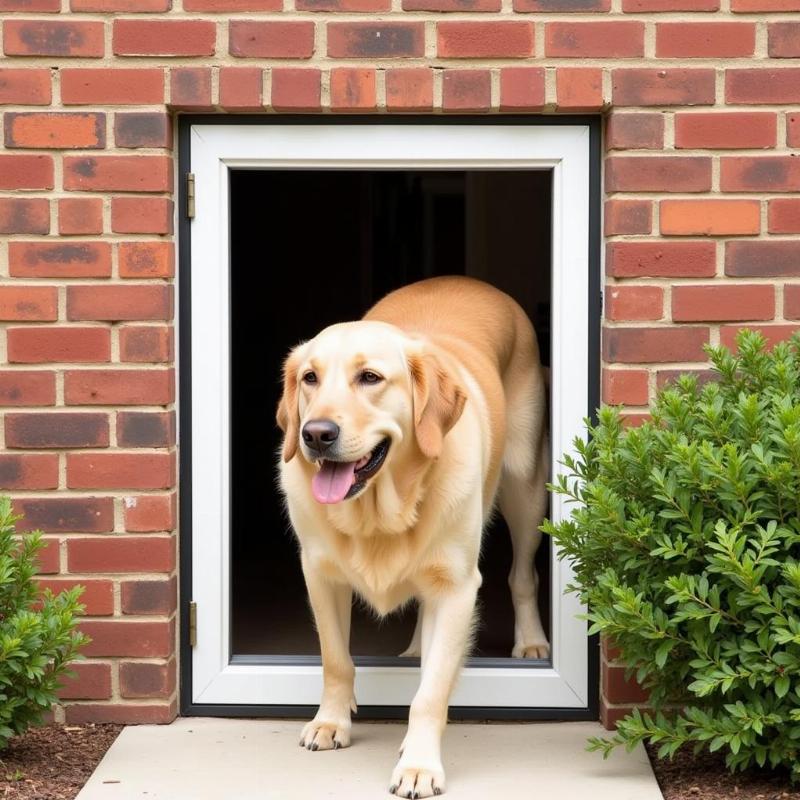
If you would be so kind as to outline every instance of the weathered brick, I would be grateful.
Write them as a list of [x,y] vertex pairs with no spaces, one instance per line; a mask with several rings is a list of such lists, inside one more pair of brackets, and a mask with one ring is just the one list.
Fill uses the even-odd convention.
[[800,319],[800,285],[790,285],[788,284],[784,286],[784,318],[796,320]]
[[263,72],[260,67],[224,67],[219,70],[219,103],[222,108],[228,110],[247,110],[260,109],[263,103],[262,94]]
[[606,249],[606,274],[619,278],[632,277],[713,277],[716,270],[716,244],[712,241],[687,242],[638,241],[621,241],[608,243]]
[[[460,12],[497,12],[501,11],[502,0],[402,0],[402,7],[404,11]],[[315,3],[320,0],[299,0],[305,3]]]
[[603,671],[603,696],[613,703],[638,703],[647,702],[648,694],[633,678],[628,681],[625,677],[625,668],[605,665]]
[[283,10],[283,0],[183,0],[184,11],[218,13],[256,11],[271,12]]
[[[161,320],[170,319],[172,315],[172,301],[173,287],[166,285],[134,285],[124,286],[114,285],[104,286],[83,285],[67,287],[67,319],[75,321],[86,321]],[[80,329],[81,330],[105,330],[97,328]]]
[[71,453],[66,456],[67,476],[67,487],[74,489],[136,489],[141,490],[170,488],[174,481],[174,459],[170,453]]
[[418,68],[399,68],[387,70],[385,75],[386,95],[386,103],[389,111],[422,111],[431,110],[433,103],[433,70],[426,67]]
[[101,198],[66,198],[58,200],[58,213],[59,235],[95,235],[103,233],[103,202]]
[[113,25],[113,54],[128,56],[137,55],[160,56],[209,56],[215,53],[216,27],[214,22],[194,19],[166,20],[115,19]]
[[800,22],[777,22],[768,24],[768,53],[771,58],[795,58],[800,57]]
[[781,241],[733,241],[725,244],[725,273],[730,276],[739,277],[793,277],[800,276],[800,239]]
[[109,447],[109,428],[108,415],[103,413],[9,413],[5,415],[5,439],[7,448],[58,449],[67,448],[71,449]]
[[27,491],[55,489],[58,485],[58,456],[54,454],[0,454],[0,489],[7,490],[23,490]]
[[72,699],[89,700],[102,700],[111,698],[111,664],[95,662],[86,663],[78,663],[71,665],[69,670],[73,675],[64,679],[62,688],[58,692],[58,697],[62,700]]
[[487,70],[455,69],[445,69],[443,77],[443,110],[455,112],[484,112],[489,110],[491,106],[491,73]]
[[674,120],[675,134],[675,147],[679,149],[747,149],[775,147],[777,142],[777,114],[766,112],[732,112],[728,113],[677,113]]
[[54,174],[53,159],[46,155],[6,155],[0,154],[0,189],[19,190],[37,190],[52,189],[54,185]]
[[607,119],[606,128],[606,144],[609,150],[627,150],[638,149],[659,150],[663,148],[664,142],[664,115],[659,113],[650,113],[638,111],[633,113],[618,113],[612,112]]
[[121,596],[122,610],[124,614],[146,615],[169,614],[175,610],[177,602],[176,580],[173,578],[169,580],[133,580],[121,582]]
[[[129,496],[124,498],[124,526],[126,531],[132,533],[148,533],[173,530],[176,526],[177,518],[176,495],[174,493],[167,495],[147,495]],[[123,595],[123,608],[125,604]]]
[[64,387],[65,401],[67,405],[164,405],[174,401],[174,376],[170,369],[101,369],[92,370],[66,370],[64,378]]
[[723,192],[797,192],[800,187],[800,159],[790,156],[733,156],[721,158],[720,185]]
[[[277,111],[318,111],[321,106],[321,71],[316,68],[273,68],[271,72],[271,107]],[[337,79],[335,87],[333,73],[331,77],[331,102],[333,107],[334,97],[334,88],[337,92],[336,102],[340,103],[345,99],[342,95],[341,77]],[[373,77],[373,96],[374,94],[374,75]]]
[[229,24],[229,51],[232,56],[246,58],[291,58],[306,59],[312,57],[314,50],[314,23],[309,21],[270,21],[232,20]]
[[[437,55],[441,58],[525,58],[534,54],[534,24],[526,21],[467,22],[438,22],[437,27]],[[424,43],[422,30],[420,25],[417,48],[410,49],[406,55],[421,55]]]
[[639,406],[648,404],[648,374],[646,370],[638,370],[604,369],[602,375],[602,402],[611,405],[628,405]]
[[800,11],[800,0],[731,0],[731,10],[736,13],[773,12],[781,12]]
[[169,116],[163,113],[155,112],[129,112],[115,114],[114,123],[114,134],[116,147],[127,148],[154,147],[170,148],[172,143],[172,134]]
[[177,704],[175,699],[168,704],[153,704],[139,705],[128,703],[93,704],[89,703],[69,704],[64,705],[65,722],[70,725],[79,725],[92,723],[163,724],[172,722],[177,717]]
[[173,232],[173,216],[174,212],[172,199],[158,197],[113,197],[111,205],[111,228],[114,233],[130,233],[169,234]]
[[11,276],[34,278],[111,277],[111,251],[110,244],[106,242],[13,242],[9,242],[9,271]]
[[507,67],[500,70],[500,111],[530,111],[541,110],[545,103],[545,70],[540,67]]
[[622,0],[622,10],[626,13],[640,13],[689,11],[690,12],[709,12],[718,11],[720,7],[720,0]]
[[709,340],[709,329],[705,327],[663,327],[659,328],[608,328],[603,331],[603,356],[606,361],[621,363],[661,363],[679,361],[699,362],[707,359],[703,347]]
[[[78,626],[80,630],[90,636],[92,640],[82,651],[88,656],[166,657],[170,654],[172,646],[171,635],[174,624],[164,621],[96,620],[84,620]],[[114,543],[92,540],[95,545],[110,544]],[[69,544],[83,543],[87,540],[73,540]]]
[[62,497],[40,498],[22,498],[14,501],[14,511],[24,516],[17,524],[19,532],[40,529],[45,532],[56,533],[78,532],[87,533],[105,533],[113,530],[114,522],[113,499],[103,497],[83,497],[79,498]]
[[75,12],[120,13],[149,12],[168,12],[172,5],[172,0],[70,0],[70,9]]
[[114,613],[113,583],[109,580],[79,578],[41,578],[36,581],[41,590],[49,589],[54,595],[81,585],[84,590],[80,597],[80,603],[85,607],[84,614],[88,616],[106,616]]
[[212,72],[210,67],[185,67],[170,69],[170,107],[185,110],[209,110],[213,109],[212,94]]
[[173,341],[172,328],[165,326],[126,326],[120,329],[119,338],[120,358],[122,362],[159,363],[173,361]]
[[752,56],[755,48],[755,24],[739,22],[699,22],[694,20],[690,22],[660,23],[656,24],[656,57],[661,58],[728,58]]
[[655,68],[619,68],[612,71],[612,98],[614,106],[678,106],[711,105],[715,103],[715,73],[713,69]]
[[788,198],[778,198],[769,200],[768,209],[768,231],[775,234],[788,233],[800,233],[800,199]]
[[607,236],[629,234],[649,234],[652,229],[652,203],[647,200],[607,200],[604,207],[604,231]]
[[330,106],[332,111],[349,112],[354,111],[373,110],[376,105],[376,75],[374,69],[366,68],[357,68],[340,67],[331,69],[330,76]]
[[635,58],[644,56],[644,24],[640,22],[626,21],[603,21],[601,22],[553,22],[545,24],[545,56],[550,57],[589,58]]
[[126,661],[121,662],[119,675],[121,696],[127,698],[168,698],[174,693],[176,682],[176,667],[175,660],[173,659],[164,664]]
[[141,69],[114,68],[92,69],[85,68],[65,69],[61,71],[61,92],[62,102],[66,105],[132,105],[161,103],[164,99],[164,73],[162,69],[151,68]]
[[7,285],[0,287],[0,321],[55,321],[58,315],[57,302],[57,291],[56,287]]
[[[70,538],[67,544],[68,564],[70,572],[81,573],[95,573],[172,572],[175,564],[175,542],[172,536],[127,536],[76,538]],[[168,652],[135,652],[103,653],[95,651],[86,655],[146,655],[159,656],[168,655]]]
[[736,339],[741,330],[746,329],[760,332],[765,338],[767,346],[770,349],[779,342],[787,340],[800,330],[800,325],[759,325],[751,323],[741,325],[721,325],[720,330],[720,344],[737,353]]
[[556,83],[557,105],[559,110],[575,112],[601,110],[604,104],[602,70],[598,68],[558,68],[556,74]]
[[171,158],[164,156],[137,155],[133,156],[64,156],[64,188],[69,191],[103,191],[168,192],[172,190],[173,178],[173,166]]
[[327,25],[327,55],[332,58],[366,58],[370,59],[420,57],[424,54],[424,24],[420,22],[332,22]]
[[760,202],[756,200],[727,200],[665,200],[660,202],[660,230],[663,235],[706,235],[713,236],[758,234],[760,230]]
[[725,80],[725,99],[728,104],[783,104],[800,102],[800,68],[752,69],[726,69]]
[[119,245],[119,274],[121,278],[168,278],[174,275],[175,250],[173,242],[124,242]]
[[600,13],[609,11],[611,7],[610,0],[514,0],[513,5],[514,11],[519,12],[546,13],[587,13],[596,12]]
[[51,406],[55,404],[55,374],[50,371],[6,371],[0,370],[0,406]]
[[5,55],[98,58],[104,56],[104,27],[102,22],[48,20],[6,20],[3,29],[3,45]]
[[0,105],[6,104],[40,106],[50,104],[52,97],[50,71],[46,69],[30,68],[0,68]]
[[615,156],[606,160],[605,184],[607,192],[704,192],[711,189],[711,158],[705,157],[675,156],[631,157]]
[[48,234],[50,229],[50,205],[47,199],[32,199],[16,197],[14,198],[0,198],[0,234]]
[[624,320],[634,321],[657,320],[663,318],[663,288],[658,286],[621,286],[615,285],[606,288],[606,317],[611,320],[619,321]]
[[9,363],[43,363],[106,362],[110,360],[110,329],[97,327],[77,327],[49,326],[41,327],[9,328],[7,332],[8,357]]
[[117,442],[120,447],[129,448],[155,448],[168,447],[175,444],[175,420],[173,412],[126,412],[117,412]]
[[677,322],[697,322],[767,320],[774,318],[775,312],[775,294],[773,286],[752,284],[693,286],[685,285],[672,287],[672,319]]

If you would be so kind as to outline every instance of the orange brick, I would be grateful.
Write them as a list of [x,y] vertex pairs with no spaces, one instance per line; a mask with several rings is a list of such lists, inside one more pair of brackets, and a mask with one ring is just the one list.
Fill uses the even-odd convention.
[[111,230],[117,233],[137,233],[168,234],[173,232],[173,201],[167,198],[135,197],[113,197],[111,207]]
[[365,69],[341,67],[331,69],[330,78],[330,105],[332,111],[354,111],[374,109],[376,104],[376,77],[374,69]]
[[386,71],[385,79],[386,83],[386,98],[387,108],[392,111],[421,111],[430,110],[433,105],[433,70],[426,67],[417,68],[391,69]]
[[769,112],[732,112],[730,113],[680,113],[675,115],[675,146],[679,149],[696,149],[700,148],[719,149],[750,149],[775,147],[777,142],[777,114]]
[[168,278],[174,275],[175,250],[173,242],[126,242],[119,245],[119,273],[121,278]]
[[95,235],[103,232],[103,201],[99,198],[67,198],[58,200],[58,211],[59,233],[63,235]]
[[758,234],[760,230],[760,202],[756,200],[665,200],[660,202],[660,230],[663,235],[705,235],[709,236]]
[[57,302],[57,289],[53,287],[7,285],[0,288],[0,321],[55,321],[58,315]]
[[558,68],[556,74],[557,105],[560,111],[588,111],[601,109],[603,105],[602,70],[598,68]]
[[626,320],[657,320],[663,317],[663,288],[655,286],[625,286],[613,285],[606,288],[606,318],[617,321]]
[[7,333],[8,359],[10,363],[93,362],[106,362],[110,360],[110,332],[109,328],[91,327],[40,327],[10,328]]

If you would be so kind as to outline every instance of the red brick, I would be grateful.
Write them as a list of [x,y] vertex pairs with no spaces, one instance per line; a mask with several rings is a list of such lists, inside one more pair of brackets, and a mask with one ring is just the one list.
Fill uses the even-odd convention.
[[119,275],[123,278],[168,278],[174,276],[174,242],[124,242],[119,245]]
[[[123,509],[124,513],[124,526],[126,531],[132,533],[148,533],[165,531],[170,532],[176,527],[177,521],[176,498],[174,494],[168,495],[145,495],[125,497]],[[123,596],[123,606],[125,605]]]
[[658,370],[656,374],[656,385],[659,390],[668,384],[674,382],[682,375],[688,374],[697,378],[698,385],[702,386],[711,381],[718,380],[718,374],[709,369],[694,369],[682,368],[684,369],[664,370]]
[[327,55],[332,58],[396,58],[419,57],[424,56],[424,22],[332,22],[327,24]]
[[656,320],[663,318],[663,288],[656,286],[624,286],[615,285],[606,287],[606,317],[611,320],[629,320],[633,321]]
[[90,616],[101,616],[112,615],[114,611],[113,584],[110,580],[103,580],[72,578],[50,578],[37,580],[40,590],[48,589],[55,595],[78,586],[84,587],[80,597],[80,603],[85,607],[84,614]]
[[0,406],[46,406],[55,404],[55,373],[48,371],[6,371],[0,370]]
[[787,340],[800,330],[800,325],[755,325],[751,322],[744,325],[724,325],[720,327],[720,343],[734,352],[737,352],[736,338],[740,331],[744,329],[753,330],[761,333],[765,338],[769,349],[779,342]]
[[707,360],[703,347],[709,340],[709,329],[705,327],[663,327],[659,328],[608,328],[603,331],[603,356],[606,361],[617,363],[641,363],[654,362],[659,363],[681,361],[694,362]]
[[675,322],[771,320],[775,314],[775,294],[773,285],[717,285],[702,286],[673,286],[672,291],[672,317]]
[[283,7],[283,0],[184,0],[183,7],[185,11],[217,13],[253,11],[281,11]]
[[15,286],[7,285],[0,288],[0,321],[55,321],[58,315],[57,304],[57,289],[53,287],[29,286]]
[[779,12],[800,11],[800,0],[731,0],[731,10],[736,13],[771,12]]
[[730,276],[739,277],[800,277],[800,239],[796,239],[781,241],[734,241],[726,243],[725,252],[725,273]]
[[219,105],[226,110],[240,110],[261,109],[263,103],[262,96],[263,70],[258,67],[244,67],[240,68],[224,67],[219,70]]
[[45,537],[42,540],[44,546],[36,554],[37,574],[54,574],[60,572],[60,540],[52,537]]
[[607,243],[606,251],[606,274],[619,278],[632,277],[714,277],[716,270],[716,246],[713,241],[689,242],[668,242],[656,241],[634,242],[623,241]]
[[[500,12],[502,4],[501,0],[403,0],[402,7],[404,11],[460,12]],[[313,3],[315,0],[305,0],[306,3]]]
[[90,327],[41,327],[12,328],[7,330],[8,359],[10,363],[95,362],[106,362],[110,360],[110,328]]
[[127,698],[168,698],[174,693],[176,682],[176,667],[174,658],[165,664],[142,662],[121,662],[119,675],[121,696]]
[[175,418],[173,412],[141,412],[119,411],[117,415],[117,442],[120,447],[127,448],[161,448],[175,445]]
[[31,189],[38,190],[54,188],[54,179],[53,160],[50,156],[40,155],[0,155],[0,189],[16,190],[21,189]]
[[756,200],[665,200],[660,202],[660,230],[663,235],[706,235],[713,236],[758,234],[760,230],[760,202]]
[[795,58],[800,57],[800,23],[794,22],[779,22],[768,24],[768,48],[769,56],[775,58]]
[[387,109],[391,111],[422,111],[431,110],[433,105],[433,70],[426,67],[417,68],[400,68],[387,70],[385,76]]
[[0,72],[0,104],[29,105],[49,105],[52,97],[51,90],[51,76],[49,70],[29,68],[20,69],[12,68],[2,68]]
[[792,156],[758,156],[752,157],[732,156],[721,159],[721,167],[720,184],[722,191],[735,192],[797,192],[800,187],[800,159]]
[[162,20],[115,19],[113,25],[113,52],[117,55],[193,56],[209,56],[215,53],[216,26],[214,22],[203,20]]
[[59,690],[58,695],[59,699],[78,699],[85,700],[92,699],[96,700],[109,699],[111,695],[111,664],[92,662],[90,663],[77,663],[70,665],[69,669],[74,675],[70,677],[65,677],[62,681],[63,688]]
[[650,201],[644,200],[609,200],[605,202],[604,215],[604,231],[606,236],[630,234],[650,234],[652,229],[652,205]]
[[9,198],[0,198],[0,234],[48,234],[50,229],[50,212],[49,201],[45,199]]
[[58,200],[58,212],[59,234],[64,235],[94,235],[103,233],[103,202],[101,198],[67,198]]
[[62,102],[66,105],[92,105],[96,104],[131,105],[163,103],[164,97],[164,73],[162,69],[151,68],[139,69],[115,68],[91,69],[65,69],[61,71],[61,92]]
[[330,106],[332,111],[348,111],[373,110],[376,105],[376,75],[374,69],[366,68],[365,69],[341,67],[332,69],[330,73]]
[[[295,5],[296,10],[314,12],[347,12],[354,13],[387,12],[391,10],[391,0],[296,0]],[[496,0],[477,0],[481,3],[490,2],[496,2]],[[426,2],[429,0],[411,0],[411,2]],[[404,3],[403,10],[410,10],[409,6]],[[440,0],[430,0],[435,3]],[[451,0],[442,0],[445,3]],[[458,2],[458,0],[451,1]]]
[[111,277],[111,251],[110,244],[106,242],[9,242],[9,265],[10,275],[14,277],[50,278],[89,277]]
[[489,70],[473,70],[469,69],[459,70],[445,69],[443,76],[443,110],[455,112],[484,112],[489,110],[491,105],[491,76]]
[[[439,22],[436,27],[437,33],[437,55],[441,58],[524,58],[534,55],[534,23],[525,21],[502,22]],[[420,29],[419,41],[419,52],[407,53],[411,55],[422,55],[423,37]]]
[[[321,106],[321,71],[316,68],[303,69],[291,68],[273,68],[271,72],[271,107],[277,111],[318,111]],[[332,98],[334,79],[332,73],[331,80]],[[373,77],[373,96],[374,94],[374,75]],[[344,98],[338,97],[339,102]],[[338,91],[343,87],[339,86]]]
[[702,192],[711,190],[711,158],[707,157],[669,156],[628,157],[616,156],[606,160],[605,187],[608,192]]
[[74,12],[123,13],[146,12],[166,12],[170,10],[172,4],[171,0],[70,0],[70,9]]
[[[168,657],[171,653],[174,644],[171,637],[173,627],[172,623],[164,621],[92,620],[83,620],[78,629],[89,635],[92,640],[83,650],[84,655],[94,656]],[[114,543],[94,540],[93,544],[98,545]],[[72,540],[69,545],[86,542],[86,540]]]
[[786,129],[787,127],[786,142],[787,146],[795,148],[800,148],[800,114],[786,113]]
[[172,190],[173,178],[173,160],[166,156],[137,156],[64,156],[64,188],[69,191],[99,191],[168,192]]
[[68,57],[102,57],[104,53],[104,27],[103,22],[34,20],[7,20],[4,25],[4,51],[6,55]]
[[[174,538],[170,536],[116,536],[110,537],[70,538],[67,543],[68,565],[70,572],[79,573],[100,573],[171,572],[175,565],[175,548]],[[158,652],[147,653],[143,652],[86,652],[87,655],[149,655],[156,656],[169,654]]]
[[664,143],[664,115],[659,113],[650,113],[638,111],[634,113],[611,113],[607,120],[606,129],[606,144],[608,149],[613,150],[651,149],[662,150]]
[[629,681],[625,679],[625,668],[606,665],[603,670],[603,680],[602,689],[604,697],[611,703],[636,703],[647,702],[648,694],[632,677]]
[[112,531],[114,526],[113,498],[84,497],[80,498],[61,497],[44,499],[33,498],[17,499],[14,503],[14,512],[24,516],[17,524],[18,532],[40,529],[45,532],[60,533],[74,532],[89,533],[106,533]]
[[745,112],[734,112],[730,113],[680,113],[675,115],[675,146],[679,149],[695,149],[699,148],[718,149],[743,149],[775,147],[777,142],[777,117],[775,113]]
[[514,11],[519,12],[546,13],[577,13],[608,12],[611,7],[610,0],[514,0],[513,5]]
[[229,51],[232,56],[246,58],[291,58],[306,59],[312,57],[314,50],[314,23],[310,21],[270,21],[232,20],[229,24]]
[[769,201],[768,208],[768,232],[777,234],[786,233],[800,233],[800,199],[777,198]]
[[795,320],[800,319],[800,285],[787,285],[784,286],[784,314],[785,318]]
[[678,106],[713,105],[715,101],[715,73],[713,69],[653,68],[613,69],[612,76],[612,97],[614,106]]
[[629,58],[642,57],[644,53],[644,24],[640,22],[622,21],[605,21],[601,22],[561,22],[545,23],[545,55],[549,57],[590,58]]
[[648,413],[623,413],[621,416],[621,421],[624,428],[634,428],[639,427],[645,423],[652,421],[652,416]]
[[556,81],[557,103],[558,109],[562,111],[593,111],[602,109],[604,102],[602,68],[558,68],[556,72]]
[[660,23],[656,24],[656,57],[661,58],[728,58],[752,56],[755,48],[755,24],[734,22],[693,22]]
[[160,363],[172,361],[173,357],[173,342],[172,329],[166,326],[127,326],[120,329],[119,338],[120,360],[124,362],[153,363]]
[[58,487],[58,456],[54,454],[32,454],[20,455],[0,454],[0,489],[25,490],[25,491],[36,490],[54,489]]
[[106,122],[104,114],[88,113],[60,113],[26,112],[4,114],[5,136],[5,144],[6,148],[51,149],[103,149],[106,144],[105,126]]
[[783,104],[800,102],[800,68],[778,68],[774,69],[726,69],[725,99],[728,104]]
[[500,70],[500,111],[535,111],[543,109],[545,102],[545,69],[538,67],[508,67]]
[[213,109],[212,96],[212,81],[211,68],[205,67],[186,67],[170,69],[170,107],[187,110],[209,110]]
[[66,456],[67,468],[67,486],[73,489],[163,489],[171,487],[174,481],[173,458],[170,453],[140,453],[132,454],[110,453],[71,453]]
[[11,12],[40,13],[58,13],[61,9],[61,5],[60,0],[0,0],[0,14]]
[[607,404],[614,405],[628,405],[637,406],[648,405],[648,373],[644,370],[616,370],[604,369],[602,376],[602,401]]
[[123,321],[128,320],[166,320],[172,318],[172,286],[160,285],[97,286],[67,286],[67,319],[74,320]]
[[171,369],[129,369],[107,370],[68,370],[65,374],[65,401],[67,405],[163,405],[174,402],[174,377]]
[[167,704],[157,704],[137,705],[129,703],[95,704],[84,703],[78,704],[67,704],[64,708],[66,723],[72,725],[100,723],[135,724],[164,724],[172,722],[177,717],[177,704],[174,700]]
[[7,448],[22,448],[43,449],[50,448],[63,449],[108,447],[109,443],[109,428],[108,415],[104,413],[7,413],[5,417],[5,439]]
[[176,580],[174,577],[168,580],[135,580],[121,582],[121,600],[123,613],[139,615],[170,614],[176,609],[177,601]]
[[684,11],[705,12],[719,11],[720,7],[720,0],[622,0],[622,10],[626,13],[648,13],[665,11],[670,12]]
[[169,234],[173,232],[173,203],[169,198],[113,197],[111,205],[111,228],[114,233],[136,233]]

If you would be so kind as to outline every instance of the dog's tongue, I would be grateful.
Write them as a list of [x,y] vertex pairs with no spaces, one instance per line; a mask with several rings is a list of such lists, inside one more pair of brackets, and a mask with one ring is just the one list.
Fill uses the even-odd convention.
[[354,474],[356,462],[339,462],[324,460],[321,469],[312,477],[312,492],[317,502],[330,504],[339,502],[344,499],[354,482]]

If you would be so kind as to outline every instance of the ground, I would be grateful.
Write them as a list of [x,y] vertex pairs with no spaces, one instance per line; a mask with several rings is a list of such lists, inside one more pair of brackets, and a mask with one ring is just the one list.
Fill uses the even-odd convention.
[[102,725],[70,726],[52,725],[31,729],[23,735],[13,739],[5,751],[0,751],[0,798],[18,800],[73,800],[119,733],[123,725]]

